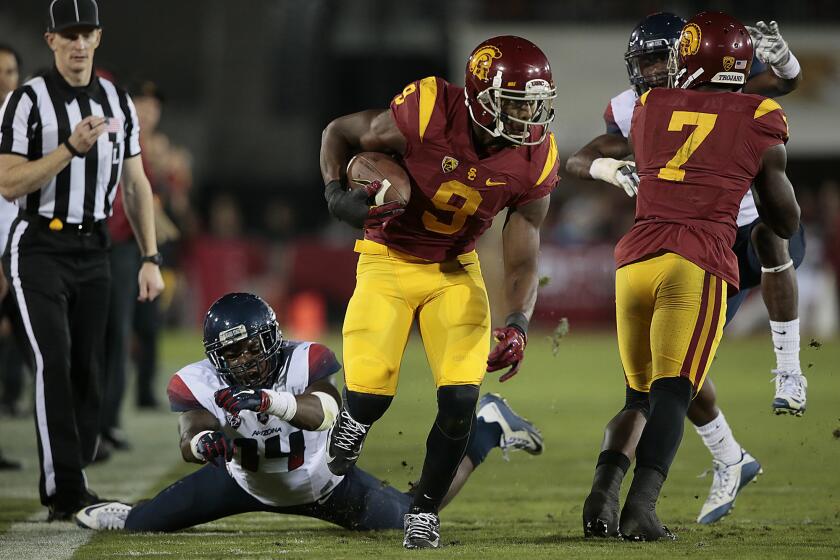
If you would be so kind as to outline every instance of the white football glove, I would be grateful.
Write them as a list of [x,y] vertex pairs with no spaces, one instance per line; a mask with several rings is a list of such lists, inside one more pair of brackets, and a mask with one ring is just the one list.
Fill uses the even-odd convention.
[[611,158],[596,158],[591,165],[589,171],[592,178],[603,181],[623,189],[629,197],[635,197],[638,191],[639,178],[636,172],[636,166],[635,162],[626,160],[618,160]]
[[784,65],[788,62],[791,53],[788,44],[781,35],[776,21],[771,21],[769,25],[762,21],[758,21],[755,27],[747,26],[746,27],[752,39],[756,57],[762,62],[772,67],[779,67]]

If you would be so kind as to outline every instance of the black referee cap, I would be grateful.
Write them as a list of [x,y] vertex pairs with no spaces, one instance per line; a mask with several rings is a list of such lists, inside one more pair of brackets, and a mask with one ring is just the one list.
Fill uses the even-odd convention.
[[95,0],[52,0],[49,6],[48,15],[48,32],[59,32],[72,27],[89,27],[100,28],[98,6]]

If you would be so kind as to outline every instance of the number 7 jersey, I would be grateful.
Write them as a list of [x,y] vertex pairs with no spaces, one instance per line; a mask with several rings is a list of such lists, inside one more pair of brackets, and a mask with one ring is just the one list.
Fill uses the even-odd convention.
[[786,116],[776,101],[762,96],[738,93],[655,88],[642,95],[636,103],[631,129],[631,139],[640,180],[634,225],[618,244],[615,251],[616,265],[620,267],[658,252],[666,251],[678,254],[707,271],[723,279],[733,288],[739,285],[737,258],[732,250],[737,229],[736,221],[741,201],[760,169],[762,155],[769,147],[787,142],[788,136]]
[[[465,104],[464,88],[454,86],[439,78],[429,77],[409,84],[391,103],[392,116],[407,142],[402,161],[411,179],[411,198],[404,214],[387,222],[384,227],[366,230],[366,238],[388,246],[401,252],[435,262],[448,260],[473,250],[477,239],[492,223],[493,218],[505,207],[515,207],[548,195],[557,182],[558,161],[556,142],[552,133],[540,145],[508,147],[484,158],[477,157],[472,138],[472,122]],[[535,126],[531,138],[539,138],[542,130]]]

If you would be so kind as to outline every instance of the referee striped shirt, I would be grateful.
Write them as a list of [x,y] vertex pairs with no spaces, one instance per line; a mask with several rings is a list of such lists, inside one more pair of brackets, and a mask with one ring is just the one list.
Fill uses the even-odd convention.
[[106,133],[102,134],[84,158],[74,157],[69,165],[34,192],[17,199],[15,204],[27,214],[59,219],[63,222],[74,224],[105,219],[110,216],[125,158],[137,156],[140,152],[138,119],[134,106],[128,94],[106,79],[94,76],[87,87],[71,87],[54,67],[44,75],[33,78],[8,96],[0,112],[0,154],[17,154],[31,161],[39,159],[55,150],[69,137],[76,126],[83,118],[90,116],[107,117]]

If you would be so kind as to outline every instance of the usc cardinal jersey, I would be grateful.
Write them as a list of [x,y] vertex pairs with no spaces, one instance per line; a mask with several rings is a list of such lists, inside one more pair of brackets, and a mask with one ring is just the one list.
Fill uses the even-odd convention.
[[658,252],[667,251],[676,253],[736,288],[739,284],[737,259],[732,249],[737,229],[736,222],[740,203],[759,169],[762,155],[767,148],[788,141],[788,129],[785,114],[777,102],[763,96],[737,93],[655,88],[642,95],[635,106],[631,129],[631,137],[640,181],[634,226],[621,240],[615,250],[616,265],[620,267]]
[[[235,417],[215,404],[215,392],[228,386],[207,359],[185,366],[171,378],[167,389],[172,410],[178,412],[203,409],[211,413],[221,425],[224,432],[234,441],[235,453],[233,459],[225,465],[231,477],[247,492],[263,503],[273,506],[291,506],[312,503],[330,492],[343,478],[335,476],[327,469],[325,456],[328,431],[304,431],[274,416],[245,410]],[[285,342],[283,349],[283,370],[272,389],[300,395],[315,381],[329,378],[341,368],[334,354],[326,346],[309,342]]]
[[[465,103],[464,88],[451,85],[438,77],[428,77],[412,83],[393,99],[390,107],[394,120],[408,143],[402,160],[411,180],[411,197],[404,214],[387,222],[384,227],[366,230],[366,238],[401,252],[433,262],[442,262],[473,250],[477,239],[491,224],[494,217],[505,207],[515,207],[546,196],[557,183],[558,159],[555,137],[551,133],[540,145],[506,148],[480,160],[475,150],[472,137],[472,122]],[[538,137],[540,130],[533,130],[531,138]]]
[[[603,114],[607,134],[619,134],[626,138],[630,138],[630,130],[634,108],[638,97],[631,87],[611,98]],[[737,218],[738,227],[745,226],[753,223],[759,216],[752,192],[749,188],[740,203],[740,208]]]

